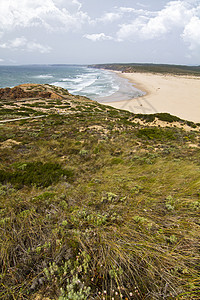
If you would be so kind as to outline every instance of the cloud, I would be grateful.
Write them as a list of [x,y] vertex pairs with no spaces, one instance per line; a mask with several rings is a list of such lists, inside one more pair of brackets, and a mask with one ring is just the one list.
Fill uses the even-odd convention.
[[139,2],[135,3],[139,6],[143,7],[147,7],[150,6]]
[[24,37],[19,37],[2,44],[0,44],[0,48],[7,49],[15,50],[19,50],[19,49],[23,51],[33,52],[37,51],[41,53],[48,53],[52,50],[51,49],[49,46],[45,46],[38,43],[34,41],[29,41]]
[[119,10],[124,13],[133,13],[137,12],[137,9],[128,7],[120,7]]
[[118,28],[114,37],[111,36],[109,32],[109,26],[107,33],[87,34],[83,36],[90,40],[95,41],[112,40],[122,42],[126,40],[133,41],[154,39],[155,40],[161,39],[167,37],[171,34],[176,35],[177,42],[181,40],[189,45],[189,50],[192,51],[200,50],[200,4],[199,0],[176,0],[170,1],[161,9],[156,11],[147,10],[147,6],[139,8],[135,7],[127,7],[123,6],[119,7],[115,6],[112,12],[103,13],[102,17],[96,19],[93,25],[99,26],[99,23],[113,23],[112,30],[112,36],[113,36],[113,27],[116,21],[118,22]]
[[43,54],[48,53],[50,53],[52,49],[51,47],[40,44],[33,41],[29,42],[27,45],[27,49],[29,52],[33,52],[37,51]]
[[110,40],[114,39],[110,36],[104,34],[104,33],[101,33],[97,34],[88,34],[84,35],[84,37],[90,40],[95,42],[96,41]]
[[[41,53],[47,53],[51,51],[50,47],[37,41],[40,36],[40,30],[50,33],[48,38],[52,38],[52,33],[69,32],[73,40],[72,31],[78,31],[85,38],[93,42],[104,41],[132,41],[155,40],[169,37],[171,33],[178,41],[182,40],[187,45],[190,51],[200,50],[200,0],[166,0],[161,2],[168,3],[160,9],[156,11],[151,10],[153,4],[138,0],[129,6],[124,5],[122,0],[118,2],[119,6],[112,6],[112,2],[108,11],[95,11],[95,17],[84,11],[83,7],[89,7],[90,4],[85,5],[87,1],[76,0],[0,0],[0,39],[5,41],[0,43],[0,47],[6,49],[18,50],[30,52],[37,51]],[[9,40],[8,37],[21,36]],[[27,35],[29,31],[34,38]],[[85,34],[83,33],[94,32],[91,34]],[[102,2],[102,9],[105,7]]]
[[120,12],[107,12],[109,13],[105,13],[101,18],[97,19],[99,22],[105,22],[103,23],[109,22],[113,22],[120,19],[122,16]]
[[5,62],[3,61],[5,60],[0,58],[0,62]]
[[53,30],[62,28],[66,30],[79,27],[89,18],[87,14],[81,11],[81,3],[76,0],[69,1],[69,0],[64,1],[62,0],[25,0],[21,1],[11,0],[0,0],[0,29],[5,31],[6,30],[12,30],[16,28],[39,27],[45,27],[46,29]]
[[119,7],[120,12],[125,14],[126,13],[131,13],[137,15],[144,15],[142,16],[149,15],[155,15],[156,13],[154,12],[142,9],[136,9],[132,7]]
[[69,5],[77,7],[79,9],[81,9],[82,5],[78,0],[53,0],[53,1],[55,4],[61,6],[59,5],[64,5],[65,7],[66,3],[69,7]]
[[117,34],[119,40],[123,40],[133,36],[137,34],[141,39],[151,39],[160,37],[167,33],[171,32],[175,28],[182,28],[188,24],[193,16],[198,10],[198,6],[195,10],[187,1],[170,1],[165,7],[165,8],[157,12],[154,12],[154,16],[151,16],[146,13],[142,16],[140,16],[133,20],[129,23],[120,25],[120,29]]
[[94,24],[103,23],[110,23],[118,21],[124,17],[125,18],[129,18],[130,16],[128,15],[156,15],[154,14],[156,13],[141,9],[136,9],[132,7],[119,7],[115,6],[112,12],[107,12],[105,13],[100,17],[90,21],[94,26]]
[[27,41],[24,37],[19,37],[21,38],[16,38],[8,42],[1,44],[0,43],[0,48],[7,49],[16,49],[22,47],[26,45]]
[[199,18],[195,16],[193,17],[192,17],[189,23],[185,26],[182,36],[183,40],[187,43],[189,43],[190,50],[196,50],[199,48],[200,51],[200,18]]

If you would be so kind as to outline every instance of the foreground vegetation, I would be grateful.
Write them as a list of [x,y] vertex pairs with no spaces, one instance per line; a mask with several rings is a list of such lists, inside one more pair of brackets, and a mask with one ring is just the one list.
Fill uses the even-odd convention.
[[[1,269],[0,280],[0,299],[7,299],[139,299],[199,299],[200,290],[199,247],[200,223],[199,219],[200,205],[200,137],[199,125],[166,114],[146,115],[136,115],[104,106],[81,97],[67,95],[68,100],[71,106],[61,112],[46,110],[44,118],[24,120],[8,123],[1,123],[0,148],[0,262]],[[163,121],[164,127],[156,127],[153,123],[156,118]]]

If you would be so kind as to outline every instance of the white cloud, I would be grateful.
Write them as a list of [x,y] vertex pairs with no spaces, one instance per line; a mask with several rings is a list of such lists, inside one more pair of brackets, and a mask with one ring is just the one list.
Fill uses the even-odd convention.
[[142,32],[145,37],[148,38],[153,38],[161,35],[171,31],[175,28],[178,27],[180,28],[185,25],[189,21],[193,14],[192,10],[190,10],[188,4],[183,1],[172,1],[162,10],[160,11],[156,17],[150,19],[146,25],[142,28]]
[[126,13],[131,13],[137,15],[141,15],[145,16],[148,15],[152,16],[156,14],[155,12],[150,11],[142,9],[137,9],[130,7],[120,7],[119,10],[120,12],[125,14]]
[[52,50],[51,49],[49,46],[45,46],[38,43],[34,41],[29,41],[24,37],[19,37],[2,44],[0,44],[0,48],[6,49],[17,50],[19,49],[23,51],[33,52],[37,51],[41,53],[48,53]]
[[93,25],[97,25],[98,27],[98,25],[103,23],[104,24],[111,23],[117,21],[122,18],[123,14],[117,9],[116,11],[116,9],[112,12],[108,12],[104,13],[101,17],[98,17],[94,19],[89,19],[89,23]]
[[190,21],[195,15],[199,13],[200,5],[197,5],[197,7],[192,6],[188,1],[170,1],[165,7],[165,8],[157,12],[154,12],[154,17],[149,11],[149,15],[145,10],[145,14],[136,18],[130,22],[125,24],[120,24],[120,29],[117,33],[117,37],[120,42],[126,39],[133,38],[136,36],[142,39],[152,39],[161,37],[166,34],[171,32],[174,30],[179,29],[183,30],[186,25],[190,23]]
[[112,22],[120,19],[122,16],[120,12],[107,12],[109,13],[105,13],[101,18],[97,19],[98,21],[103,22]]
[[[44,30],[51,34],[45,36],[47,40],[52,38],[57,32],[68,32],[73,42],[73,32],[80,29],[79,34],[90,41],[118,41],[133,40],[137,41],[153,39],[155,40],[170,36],[171,33],[179,42],[181,38],[189,48],[191,53],[199,49],[200,54],[200,0],[166,0],[161,3],[167,3],[163,8],[153,12],[151,8],[157,5],[156,1],[151,2],[138,0],[126,7],[122,0],[118,1],[118,6],[113,5],[114,1],[107,1],[106,6],[103,0],[101,9],[97,11],[96,7],[81,0],[0,0],[0,48],[25,51],[30,52],[36,51],[42,53],[48,53],[52,49],[47,45],[43,45],[38,41],[41,41],[40,30],[44,36]],[[85,6],[89,10],[94,8],[94,14],[89,16],[84,9]],[[64,35],[54,38],[58,41]],[[83,34],[87,32],[95,32],[92,34]],[[105,7],[109,7],[109,10],[105,11]],[[10,39],[15,35],[16,39]],[[26,33],[30,31],[30,36]]]
[[134,15],[144,15],[142,16],[149,15],[156,15],[154,14],[156,13],[141,9],[136,9],[132,7],[119,7],[115,6],[112,12],[107,12],[102,15],[102,16],[91,21],[92,24],[105,23],[109,23],[117,21],[123,18],[127,18],[128,13],[129,14]]
[[199,52],[200,50],[200,18],[199,18],[195,16],[193,17],[192,17],[189,23],[185,26],[182,36],[183,40],[187,43],[189,43],[190,47],[191,50],[195,50],[199,48]]
[[5,43],[1,44],[0,43],[0,48],[9,49],[15,49],[20,48],[26,45],[27,41],[24,37],[19,37],[21,38],[16,38]]
[[43,26],[51,30],[63,28],[66,30],[79,27],[82,24],[89,18],[88,15],[80,10],[81,6],[80,2],[76,0],[71,1],[53,0],[22,0],[18,1],[14,0],[0,0],[0,29],[7,30],[11,30],[18,27],[22,27]]
[[114,39],[110,36],[104,34],[104,33],[101,33],[97,34],[88,34],[84,35],[84,37],[90,40],[95,42],[96,41],[110,40]]
[[81,9],[82,5],[78,0],[53,0],[54,3],[58,5],[66,5],[66,4],[68,5],[75,6],[79,9]]
[[43,45],[33,41],[32,42],[28,42],[27,46],[27,50],[30,52],[34,52],[37,51],[43,54],[46,53],[50,53],[52,48],[48,46]]
[[5,60],[0,58],[0,62],[5,62],[3,61]]
[[126,7],[121,7],[119,8],[121,12],[126,13],[134,12],[134,13],[138,11],[134,8]]

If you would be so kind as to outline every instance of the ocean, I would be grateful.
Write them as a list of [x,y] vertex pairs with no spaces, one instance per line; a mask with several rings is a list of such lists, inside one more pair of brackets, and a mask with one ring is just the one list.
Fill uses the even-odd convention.
[[24,65],[22,66],[0,66],[0,88],[9,87],[13,87],[21,84],[28,83],[49,84],[65,88],[72,94],[77,95],[85,96],[93,100],[100,102],[108,102],[122,100],[126,100],[144,95],[144,93],[136,88],[126,79],[120,77],[115,73],[110,71],[91,68],[86,66],[68,65]]

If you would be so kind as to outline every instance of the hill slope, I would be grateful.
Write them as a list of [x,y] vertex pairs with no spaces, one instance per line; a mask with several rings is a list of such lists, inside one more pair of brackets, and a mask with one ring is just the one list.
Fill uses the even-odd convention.
[[96,68],[100,68],[119,71],[131,73],[136,72],[147,73],[145,72],[156,73],[166,74],[181,75],[185,75],[200,76],[200,66],[194,66],[178,65],[158,64],[154,64],[148,63],[150,64],[132,63],[124,63],[118,64],[120,63],[116,63],[114,64],[99,64],[91,65],[90,67]]
[[[43,114],[43,118],[22,120],[0,124],[0,208],[1,220],[0,252],[1,278],[0,295],[1,299],[167,299],[199,299],[200,287],[199,260],[199,241],[200,225],[199,221],[200,201],[200,139],[199,124],[188,122],[167,114],[145,115],[136,115],[101,105],[84,97],[70,95],[66,90],[46,85],[19,86],[23,91],[18,97],[5,97],[5,91],[1,91],[1,120],[24,117],[31,117]],[[23,94],[32,90],[33,94]],[[6,91],[12,95],[14,91]]]

